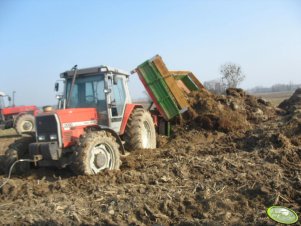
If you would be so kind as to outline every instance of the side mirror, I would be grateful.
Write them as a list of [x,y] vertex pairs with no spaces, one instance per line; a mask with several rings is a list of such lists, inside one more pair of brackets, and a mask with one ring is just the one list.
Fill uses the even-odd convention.
[[58,92],[59,90],[59,83],[57,81],[55,84],[55,91]]
[[11,102],[11,98],[12,97],[8,96],[8,101]]

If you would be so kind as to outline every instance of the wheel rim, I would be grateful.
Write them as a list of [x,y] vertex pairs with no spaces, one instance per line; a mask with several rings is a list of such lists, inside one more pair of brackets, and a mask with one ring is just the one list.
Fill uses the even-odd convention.
[[30,121],[24,121],[21,123],[21,127],[23,131],[32,131],[33,127],[33,123]]
[[151,131],[149,123],[146,121],[144,121],[143,123],[144,127],[143,125],[142,138],[142,144],[143,148],[150,148],[151,140]]
[[96,174],[105,169],[113,169],[114,167],[114,160],[113,162],[114,154],[112,149],[109,145],[105,144],[97,144],[91,151],[90,166],[94,174],[95,173]]

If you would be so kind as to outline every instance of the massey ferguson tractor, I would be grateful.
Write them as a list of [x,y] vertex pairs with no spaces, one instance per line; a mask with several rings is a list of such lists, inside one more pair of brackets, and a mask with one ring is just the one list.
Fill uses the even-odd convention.
[[[137,73],[156,108],[149,111],[144,109],[141,104],[132,104],[128,86],[129,74],[120,70],[104,66],[80,69],[76,66],[60,75],[64,82],[63,92],[59,97],[58,106],[56,110],[46,106],[43,112],[36,115],[35,120],[36,124],[35,141],[31,142],[28,148],[28,142],[18,142],[10,147],[6,152],[6,165],[7,171],[15,161],[21,159],[28,159],[38,166],[55,166],[61,168],[69,166],[78,174],[96,174],[105,169],[113,170],[119,168],[121,163],[120,156],[125,154],[125,150],[130,151],[136,149],[156,149],[156,132],[168,135],[170,130],[170,121],[188,109],[189,105],[182,89],[186,81],[187,86],[197,89],[196,78],[186,71],[174,71],[172,75],[167,69],[160,56],[156,56],[137,67],[133,72]],[[21,162],[14,167],[24,172],[27,168],[26,162]],[[177,78],[182,79],[181,87],[177,85]],[[59,83],[55,84],[55,90],[59,91]]]
[[0,92],[0,129],[4,129],[15,128],[15,129],[19,135],[21,135],[26,132],[30,132],[34,131],[35,127],[35,123],[34,114],[37,113],[38,109],[36,106],[15,106],[13,100],[13,104],[10,106],[6,106],[5,102],[11,102],[11,97],[2,92]]
[[[120,155],[125,153],[125,148],[129,151],[133,149],[152,149],[156,147],[156,134],[154,120],[150,113],[144,109],[141,105],[132,104],[127,82],[130,75],[120,70],[114,69],[104,66],[89,68],[77,70],[75,66],[72,71],[67,71],[61,74],[61,78],[64,79],[64,92],[59,101],[59,109],[44,108],[44,112],[37,115],[35,119],[36,123],[36,142],[29,144],[29,152],[25,151],[25,148],[17,145],[7,151],[7,164],[11,165],[16,159],[25,158],[36,160],[38,166],[55,166],[61,168],[69,165],[77,174],[96,174],[105,169],[118,169],[121,163]],[[19,163],[18,167],[26,170],[23,163]],[[59,90],[59,83],[56,83],[55,89]]]

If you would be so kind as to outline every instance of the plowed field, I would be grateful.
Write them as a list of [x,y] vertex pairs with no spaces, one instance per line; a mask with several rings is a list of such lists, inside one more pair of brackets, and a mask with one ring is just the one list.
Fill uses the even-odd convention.
[[[297,90],[293,96],[276,108],[263,99],[247,95],[243,90],[232,89],[222,96],[218,96],[205,91],[191,94],[189,100],[193,109],[191,114],[185,116],[183,120],[173,127],[173,135],[169,137],[158,137],[158,148],[154,150],[132,150],[129,155],[123,157],[121,169],[117,171],[109,171],[93,176],[77,176],[67,169],[60,170],[52,168],[35,168],[22,175],[13,175],[11,180],[0,189],[0,224],[64,225],[173,225],[276,225],[266,214],[266,209],[272,205],[282,205],[293,209],[300,216],[301,208],[301,90]],[[11,131],[0,131],[0,153],[3,154],[9,145],[21,139]],[[2,173],[0,185],[7,175]]]

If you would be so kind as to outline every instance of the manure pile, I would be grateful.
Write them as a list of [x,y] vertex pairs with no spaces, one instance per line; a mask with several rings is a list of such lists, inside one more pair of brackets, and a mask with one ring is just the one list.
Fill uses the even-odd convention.
[[[141,225],[261,225],[276,225],[266,215],[265,210],[272,205],[282,205],[294,209],[300,217],[301,211],[301,126],[299,90],[289,99],[276,108],[265,100],[246,94],[242,89],[229,89],[226,95],[215,95],[206,91],[190,93],[189,100],[193,110],[190,115],[185,116],[181,124],[173,128],[174,133],[170,138],[158,136],[159,149],[151,150],[135,150],[122,159],[123,163],[120,171],[104,172],[95,176],[75,176],[67,169],[61,170],[40,168],[34,169],[22,176],[15,176],[0,191],[0,224],[64,225],[68,224]],[[0,137],[3,148],[15,139]],[[1,179],[6,175],[0,175]]]

